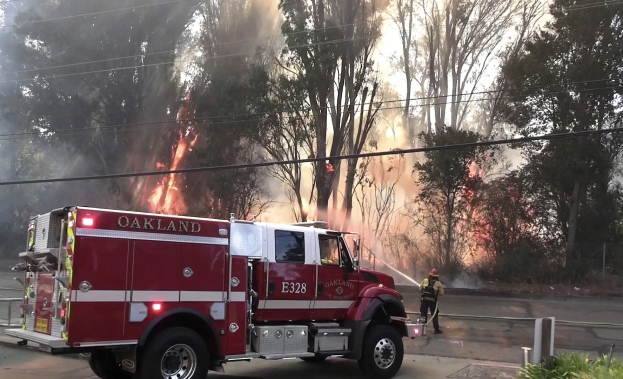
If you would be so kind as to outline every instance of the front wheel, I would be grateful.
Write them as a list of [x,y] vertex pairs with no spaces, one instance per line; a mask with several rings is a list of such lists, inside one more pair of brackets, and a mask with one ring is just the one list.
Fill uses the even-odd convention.
[[403,341],[400,334],[393,327],[386,325],[371,325],[364,338],[363,348],[361,357],[358,362],[361,370],[371,378],[386,379],[392,378],[397,374],[401,367],[403,360],[404,350]]
[[209,353],[205,341],[195,332],[185,327],[173,327],[161,331],[146,347],[140,358],[137,373],[137,379],[205,379],[209,369]]

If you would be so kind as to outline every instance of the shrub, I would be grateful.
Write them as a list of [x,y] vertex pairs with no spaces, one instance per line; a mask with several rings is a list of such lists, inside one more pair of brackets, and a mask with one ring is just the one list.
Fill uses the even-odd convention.
[[522,368],[519,378],[524,379],[618,379],[623,378],[623,362],[612,358],[609,370],[607,366],[608,357],[604,357],[594,360],[589,359],[587,355],[574,354],[563,354],[557,357],[553,357],[550,361],[539,365],[528,365]]

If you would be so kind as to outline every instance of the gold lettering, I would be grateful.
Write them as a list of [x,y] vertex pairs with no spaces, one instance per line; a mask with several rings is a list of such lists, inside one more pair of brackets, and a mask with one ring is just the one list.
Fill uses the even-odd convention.
[[166,230],[169,231],[177,231],[175,227],[174,221],[170,221],[170,222]]
[[163,231],[167,229],[165,228],[161,228],[161,221],[163,220],[159,219],[157,223],[157,230]]
[[143,229],[146,229],[153,230],[154,228],[151,223],[152,222],[155,220],[151,218],[144,218],[144,225]]
[[128,227],[128,226],[130,222],[128,217],[126,216],[120,216],[118,219],[118,226],[122,228]]
[[180,221],[179,224],[179,231],[181,232],[183,228],[183,231],[188,232],[189,230],[188,231],[189,222],[184,221]]
[[199,233],[201,230],[201,223],[180,220],[170,221],[166,225],[166,220],[143,217],[140,221],[138,217],[134,217],[131,221],[128,216],[118,216],[117,223],[120,228],[128,228],[149,230],[168,231],[191,233]]
[[201,229],[201,224],[195,222],[191,222],[191,232],[194,233],[199,233]]

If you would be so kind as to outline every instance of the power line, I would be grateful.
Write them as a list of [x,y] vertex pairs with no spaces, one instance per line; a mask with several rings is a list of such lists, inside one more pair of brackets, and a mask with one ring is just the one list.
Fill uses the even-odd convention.
[[[54,74],[49,76],[19,79],[0,81],[0,84],[17,83],[22,82],[35,81],[39,79],[53,79],[81,75],[93,74],[109,72],[152,67],[175,64],[180,62],[189,61],[187,60],[183,60],[179,61],[173,61],[139,65],[129,66],[107,69],[96,70],[73,73],[61,74]],[[317,42],[309,44],[294,46],[290,47],[293,49],[298,48],[318,46],[332,44],[348,42],[371,38],[373,36],[361,36],[363,37],[352,38],[348,38],[326,41]],[[212,57],[208,57],[205,59],[219,59],[231,57],[244,56],[249,55],[246,53],[234,53]]]
[[33,184],[112,179],[135,177],[155,176],[175,174],[184,174],[202,172],[211,172],[265,167],[277,165],[288,165],[362,158],[427,152],[434,151],[440,151],[498,145],[522,143],[543,140],[552,140],[623,132],[623,128],[607,129],[584,131],[518,138],[484,141],[468,143],[418,148],[402,149],[396,149],[388,151],[341,155],[332,157],[299,159],[243,164],[212,166],[194,168],[170,170],[137,172],[129,173],[71,177],[0,182],[0,186]]
[[621,5],[623,4],[623,1],[603,1],[599,2],[592,2],[581,4],[572,5],[565,8],[570,11],[579,10],[583,10],[596,8],[612,6]]
[[[100,126],[79,128],[67,128],[48,132],[63,136],[69,136],[85,134],[89,131],[96,130],[103,132],[121,132],[126,130],[114,130],[118,128],[123,128],[130,132],[139,128],[131,128],[132,127],[148,126],[165,127],[166,126],[161,124],[204,122],[226,118],[231,118],[257,116],[261,116],[266,113],[250,113],[246,114],[238,114],[223,116],[214,116],[208,117],[177,120],[168,120],[137,123]],[[492,94],[510,91],[518,91],[542,88],[549,86],[554,86],[559,84],[546,85],[527,87],[514,89],[482,91],[452,95],[448,95],[436,97],[432,96],[412,98],[410,100],[414,101],[421,100],[433,100],[443,97],[467,97],[472,95],[485,94]],[[26,132],[24,133],[14,133],[0,134],[0,141],[27,139],[35,138],[46,132]],[[480,98],[478,99],[470,99],[456,100],[441,102],[416,104],[411,106],[429,106],[444,105],[473,102],[489,100],[486,98]],[[214,121],[210,125],[219,124],[233,124],[246,122],[261,121],[263,118],[248,119],[240,120]],[[601,87],[575,90],[578,92],[583,92],[619,88],[622,86],[615,86]],[[564,85],[582,84],[605,81],[613,79],[569,82]],[[393,100],[373,102],[373,104],[382,104],[402,102],[408,99]],[[389,110],[404,109],[403,105],[394,107],[381,107],[380,110]],[[552,95],[567,92],[565,91],[548,91],[540,95]],[[276,112],[290,113],[295,111],[294,110],[280,110]],[[179,127],[179,125],[172,125],[167,127],[175,128]],[[355,106],[367,105],[369,104],[359,104],[355,104]],[[326,109],[330,106],[324,106],[320,109]]]
[[51,21],[55,21],[69,19],[86,16],[91,16],[110,13],[122,11],[139,9],[163,5],[179,3],[185,0],[176,0],[172,1],[162,3],[141,5],[131,7],[123,8],[119,8],[111,10],[93,12],[76,15],[64,16],[53,18],[44,19],[40,20],[30,21],[19,23],[0,25],[0,27],[5,27],[20,26]]
[[[59,68],[70,67],[78,65],[99,63],[117,60],[142,57],[144,56],[164,54],[175,52],[175,50],[168,50],[164,51],[149,53],[145,53],[127,56],[97,60],[87,61],[68,64],[31,69],[8,72],[2,72],[2,74],[12,74]],[[221,46],[244,42],[257,41],[299,34],[308,33],[312,33],[316,31],[325,30],[360,24],[358,23],[351,23],[349,24],[343,24],[320,28],[288,33],[283,33],[275,35],[237,40],[224,42],[218,42],[211,45],[212,46]],[[23,1],[21,0],[10,0],[13,1]]]

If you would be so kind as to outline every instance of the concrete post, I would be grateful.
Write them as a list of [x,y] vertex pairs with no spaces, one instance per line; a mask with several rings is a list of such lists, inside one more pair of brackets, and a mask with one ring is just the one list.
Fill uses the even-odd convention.
[[532,363],[535,364],[541,363],[550,357],[554,355],[554,347],[555,325],[555,318],[551,317],[552,318],[537,318],[535,321],[535,325],[534,344],[532,352]]

